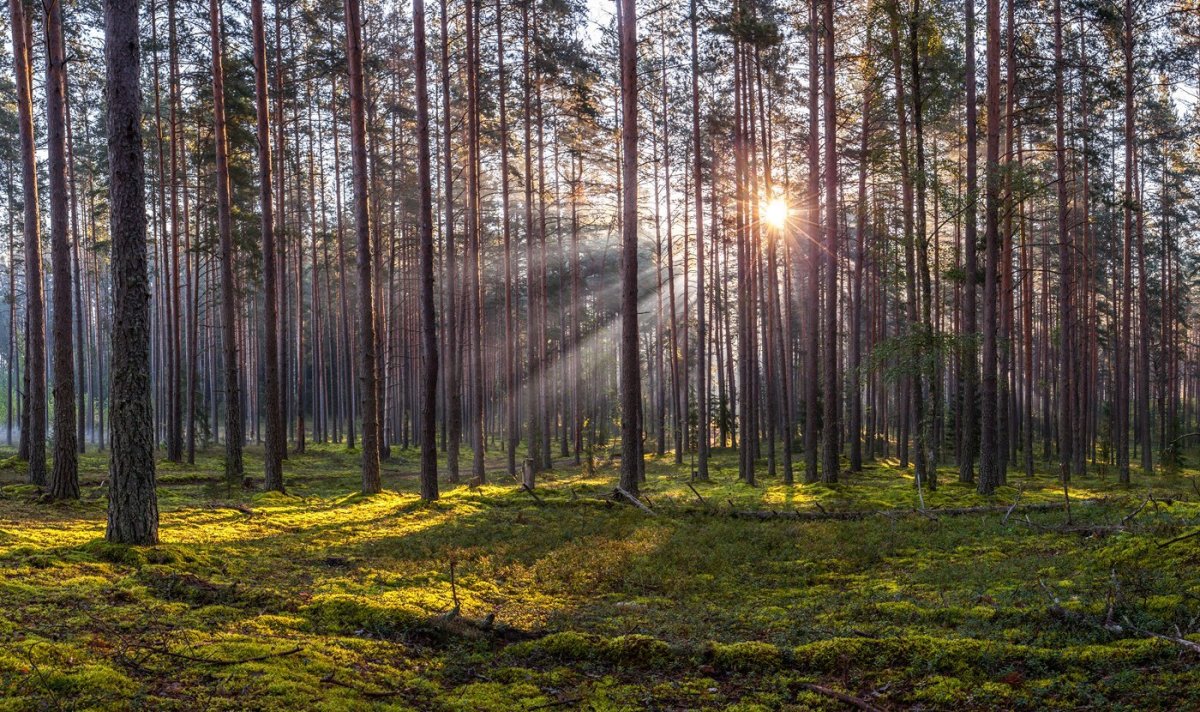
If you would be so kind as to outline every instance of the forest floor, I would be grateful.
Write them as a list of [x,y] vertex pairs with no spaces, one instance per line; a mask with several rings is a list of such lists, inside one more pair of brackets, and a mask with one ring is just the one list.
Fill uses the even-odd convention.
[[[643,501],[655,514],[612,500],[617,466],[603,461],[589,473],[563,459],[539,481],[535,497],[504,475],[499,453],[489,464],[490,485],[444,486],[442,500],[426,506],[415,496],[418,452],[397,450],[385,465],[384,494],[358,495],[357,456],[340,447],[314,446],[285,464],[289,495],[226,489],[217,452],[205,453],[195,467],[160,463],[161,546],[124,548],[103,542],[105,455],[91,452],[82,459],[83,499],[78,503],[43,504],[14,459],[0,462],[0,709],[344,710],[1009,709],[1196,709],[1200,703],[1200,536],[1168,543],[1200,528],[1200,488],[1189,469],[1174,475],[1136,476],[1134,487],[1122,488],[1103,470],[1072,483],[1069,524],[1061,486],[1052,475],[1011,478],[994,498],[983,498],[945,469],[938,492],[924,492],[925,514],[909,472],[886,460],[835,485],[737,482],[734,452],[716,452],[711,482],[688,486],[690,467],[651,457]],[[246,472],[260,473],[260,454],[250,449]]]

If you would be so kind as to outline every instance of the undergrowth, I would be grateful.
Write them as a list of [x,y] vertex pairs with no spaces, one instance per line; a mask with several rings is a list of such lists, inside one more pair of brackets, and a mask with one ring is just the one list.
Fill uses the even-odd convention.
[[[1062,502],[1065,492],[1053,475],[1018,476],[989,499],[945,471],[939,491],[922,493],[930,514],[906,514],[920,505],[910,472],[886,460],[835,485],[784,485],[763,472],[757,488],[736,481],[736,453],[717,451],[710,482],[690,484],[690,465],[650,457],[643,500],[658,516],[611,500],[616,466],[602,459],[591,474],[563,459],[539,480],[536,499],[504,474],[499,452],[489,459],[489,485],[444,487],[442,500],[424,505],[416,495],[417,452],[398,450],[385,465],[385,493],[358,495],[357,455],[327,444],[285,462],[288,495],[226,486],[218,453],[202,453],[196,466],[159,463],[162,545],[150,549],[115,546],[103,542],[105,455],[92,452],[81,459],[82,501],[46,505],[18,467],[0,469],[0,709],[380,709],[429,710],[844,709],[833,689],[883,709],[1179,709],[1200,707],[1196,653],[1151,633],[1200,640],[1200,537],[1160,546],[1200,525],[1200,493],[1190,472],[1142,476],[1124,490],[1101,471],[1071,484],[1071,522],[1062,508],[936,516],[937,508]],[[746,520],[728,515],[743,512],[887,511],[853,521]],[[246,472],[258,475],[261,462],[251,450]]]

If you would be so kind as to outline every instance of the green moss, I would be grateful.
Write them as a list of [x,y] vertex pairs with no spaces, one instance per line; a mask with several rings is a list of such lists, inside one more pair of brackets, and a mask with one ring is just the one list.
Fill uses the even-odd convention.
[[427,629],[426,617],[417,611],[392,607],[377,606],[360,597],[345,595],[324,595],[317,598],[310,604],[301,609],[301,613],[308,619],[314,631],[346,634],[369,635],[386,638],[417,630]]
[[716,643],[711,646],[711,656],[714,664],[718,669],[728,672],[764,674],[778,669],[785,663],[785,657],[779,646],[759,641],[746,641],[727,644]]
[[[1127,535],[1083,539],[1002,521],[1002,515],[872,518],[856,521],[738,520],[711,512],[726,509],[826,510],[908,509],[916,503],[910,470],[882,461],[838,484],[787,486],[763,474],[759,488],[736,480],[736,452],[714,451],[711,482],[694,484],[707,503],[701,504],[670,456],[648,459],[645,492],[658,517],[599,500],[613,487],[616,463],[600,461],[592,469],[561,466],[538,481],[542,506],[502,477],[482,488],[445,486],[440,502],[424,506],[415,495],[416,452],[397,451],[385,473],[384,494],[358,496],[357,457],[340,445],[312,444],[309,454],[290,456],[284,473],[291,496],[227,489],[221,482],[219,452],[201,452],[196,466],[163,462],[160,483],[161,547],[120,547],[104,543],[103,454],[89,452],[81,461],[87,506],[47,506],[0,466],[0,495],[0,709],[52,709],[58,696],[84,709],[192,709],[199,698],[211,709],[522,709],[550,704],[567,709],[841,709],[836,700],[801,689],[807,681],[878,698],[880,707],[943,709],[1136,708],[1140,699],[1164,700],[1163,709],[1200,707],[1200,675],[1172,643],[1112,632],[1049,615],[1050,595],[1079,616],[1103,619],[1116,573],[1121,594],[1117,614],[1150,631],[1188,630],[1200,614],[1200,546],[1189,540],[1161,550],[1157,543],[1185,532],[1200,514],[1200,504],[1185,501],[1192,477],[1145,479],[1160,505],[1142,511]],[[1072,510],[1076,524],[1118,522],[1142,501],[1096,476],[1072,483],[1075,497],[1111,495],[1106,504]],[[1011,503],[1015,486],[983,499],[947,474],[945,486],[925,496],[930,507]],[[1025,502],[1057,501],[1062,491],[1053,476],[1018,477]],[[1031,513],[1035,524],[1057,525],[1061,511]],[[257,471],[261,449],[247,449],[247,470]],[[503,469],[503,452],[488,453],[487,467]]]
[[122,544],[111,543],[103,539],[95,539],[80,547],[81,551],[97,560],[117,564],[135,567],[141,567],[147,560],[146,549],[139,547]]

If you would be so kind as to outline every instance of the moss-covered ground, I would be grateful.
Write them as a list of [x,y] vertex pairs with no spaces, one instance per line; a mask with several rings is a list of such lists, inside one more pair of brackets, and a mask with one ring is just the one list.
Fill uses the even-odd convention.
[[[415,496],[417,452],[399,450],[386,465],[384,494],[360,496],[355,453],[320,445],[286,463],[288,495],[226,489],[218,453],[205,453],[194,467],[160,463],[161,546],[127,549],[103,542],[105,455],[91,452],[82,459],[83,499],[79,503],[44,504],[15,460],[0,461],[0,709],[526,710],[849,709],[836,692],[878,709],[1200,709],[1198,653],[1154,634],[1200,639],[1200,537],[1160,545],[1200,526],[1200,490],[1189,472],[1139,476],[1125,489],[1103,470],[1071,484],[1071,524],[1062,509],[928,516],[895,511],[920,507],[910,474],[889,460],[834,485],[784,485],[765,476],[756,488],[736,482],[734,453],[717,452],[711,482],[688,487],[689,467],[651,458],[645,500],[658,516],[605,499],[615,486],[616,466],[604,461],[586,471],[563,460],[538,483],[536,499],[502,474],[499,456],[489,461],[492,484],[444,486],[442,500],[425,506]],[[1050,473],[1029,480],[1015,474],[993,499],[981,498],[946,470],[937,493],[922,492],[927,508],[1063,501],[1063,489]],[[728,515],[731,510],[793,512],[888,510],[892,513],[848,521],[749,520]],[[247,472],[258,474],[261,461],[251,449]]]

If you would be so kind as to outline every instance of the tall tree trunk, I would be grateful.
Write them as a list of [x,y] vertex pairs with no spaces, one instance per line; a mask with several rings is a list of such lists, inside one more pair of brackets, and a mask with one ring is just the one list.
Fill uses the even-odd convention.
[[540,471],[546,467],[542,457],[543,449],[542,440],[549,435],[543,432],[537,381],[541,378],[538,343],[540,336],[537,301],[539,297],[535,246],[535,230],[533,216],[533,175],[532,152],[533,146],[532,69],[533,59],[531,51],[530,3],[522,3],[522,36],[524,172],[524,216],[526,247],[527,314],[527,374],[525,394],[528,425],[528,452],[534,471]]
[[235,317],[236,303],[230,189],[222,59],[222,23],[220,0],[209,0],[213,84],[214,138],[216,159],[217,215],[220,249],[222,336],[223,340],[226,419],[226,445],[225,476],[229,486],[240,486],[243,478],[241,396]]
[[479,59],[478,40],[479,30],[476,15],[476,0],[467,0],[466,7],[467,122],[467,146],[465,232],[467,267],[466,281],[468,293],[465,300],[468,309],[471,382],[471,406],[472,474],[473,482],[483,484],[486,480],[484,464],[484,440],[485,418],[484,401],[481,269],[480,169],[479,150]]
[[962,414],[959,465],[959,482],[974,483],[974,464],[977,454],[978,407],[976,394],[979,376],[977,354],[977,281],[978,275],[977,252],[977,205],[978,187],[977,146],[978,142],[976,80],[975,27],[975,2],[966,2],[966,193],[964,211],[964,282],[962,306],[963,314],[963,340],[960,377]]
[[432,188],[429,125],[429,100],[428,91],[424,0],[413,0],[415,84],[417,116],[418,189],[419,193],[418,220],[422,377],[420,422],[421,458],[420,489],[422,499],[433,500],[438,498],[436,425],[436,407],[438,376],[438,359],[436,325],[434,309],[434,270]]
[[[171,311],[173,318],[169,328],[173,358],[169,367],[168,388],[171,411],[168,416],[167,458],[175,463],[183,460],[183,414],[182,369],[183,356],[181,335],[183,319],[181,308],[180,285],[179,234],[180,230],[179,181],[180,158],[186,163],[185,146],[181,145],[179,130],[179,111],[181,99],[175,0],[168,0],[168,41],[169,123],[171,154],[171,175],[170,179],[171,221],[169,285]],[[186,215],[184,215],[184,225],[186,230]]]
[[504,346],[506,435],[507,470],[511,477],[516,477],[516,450],[519,444],[518,401],[515,356],[519,337],[514,322],[514,276],[511,239],[509,155],[507,107],[506,100],[507,88],[503,17],[503,0],[496,0],[497,50],[497,82],[499,129],[501,186],[501,212],[504,253],[505,342]]
[[826,262],[825,284],[826,288],[825,319],[826,347],[823,357],[823,449],[822,480],[829,484],[838,480],[840,439],[838,432],[840,408],[838,361],[837,347],[838,319],[839,222],[837,135],[837,115],[834,42],[835,43],[834,0],[824,0],[824,80],[823,87],[825,142],[825,157],[824,174],[826,209],[825,232]]
[[144,156],[141,135],[140,56],[137,0],[104,0],[110,231],[112,241],[111,270],[114,315],[111,342],[111,397],[122,406],[111,411],[112,448],[109,471],[109,505],[106,538],[113,543],[152,545],[158,542],[158,515],[155,488],[153,409],[151,402],[149,280],[147,265],[144,184]]
[[1071,330],[1073,325],[1072,304],[1072,290],[1071,245],[1068,220],[1069,214],[1065,151],[1062,16],[1060,0],[1053,2],[1054,48],[1055,159],[1058,245],[1059,251],[1059,353],[1060,359],[1059,422],[1059,443],[1060,477],[1063,483],[1069,482],[1075,436],[1072,409],[1073,362]]
[[697,0],[690,0],[691,64],[692,163],[695,214],[696,262],[697,377],[697,467],[695,476],[698,481],[707,481],[709,477],[709,427],[710,423],[709,404],[709,377],[706,312],[704,239],[702,155],[701,151]]
[[378,368],[376,355],[375,316],[372,281],[373,277],[372,248],[370,236],[367,151],[362,50],[362,28],[359,0],[343,0],[347,34],[348,88],[350,100],[351,155],[352,159],[355,225],[357,249],[358,287],[360,324],[359,335],[362,428],[362,491],[367,494],[381,492],[377,378]]
[[1119,327],[1115,352],[1116,369],[1115,384],[1115,423],[1114,432],[1119,482],[1124,485],[1130,483],[1129,424],[1129,359],[1132,307],[1132,246],[1134,239],[1133,215],[1135,199],[1133,185],[1134,166],[1135,120],[1133,89],[1133,15],[1132,0],[1125,0],[1123,11],[1122,45],[1124,66],[1124,179],[1122,203],[1123,223],[1122,271]]
[[[860,381],[863,321],[863,284],[866,255],[866,226],[868,213],[867,198],[867,184],[871,131],[871,114],[875,80],[873,67],[868,64],[864,77],[865,83],[863,96],[855,234],[855,249],[849,342],[848,389],[850,393],[849,434],[850,442],[849,465],[851,473],[862,471],[862,397]],[[873,45],[869,29],[867,40],[868,55]]]
[[809,8],[808,87],[808,139],[807,143],[808,183],[807,234],[811,236],[807,243],[806,302],[810,311],[804,321],[805,331],[805,346],[803,353],[805,376],[805,416],[804,435],[805,457],[805,481],[811,484],[819,480],[818,457],[819,385],[818,381],[819,321],[815,316],[819,303],[820,246],[816,236],[820,229],[820,129],[818,115],[820,89],[818,55],[820,36],[818,25],[818,4],[822,0],[811,0]]
[[72,278],[69,230],[65,95],[66,91],[66,73],[61,0],[45,0],[47,127],[51,253],[53,279],[54,441],[54,461],[50,484],[50,496],[55,499],[79,499],[77,459],[75,384],[72,319]]
[[452,134],[453,119],[451,115],[448,11],[447,0],[441,0],[441,63],[444,179],[443,184],[445,206],[444,247],[447,272],[445,317],[446,321],[447,359],[445,378],[448,437],[447,450],[448,479],[452,484],[459,481],[459,455],[462,431],[462,360],[459,323],[457,262],[455,251]]
[[999,413],[997,371],[997,328],[999,241],[999,209],[1002,174],[1000,168],[1000,121],[991,119],[1000,117],[1000,0],[987,0],[986,20],[987,114],[986,136],[985,269],[983,304],[983,365],[981,397],[981,436],[979,492],[986,495],[992,494],[1001,481],[1000,464],[1002,457],[998,440]]
[[9,0],[12,19],[14,69],[17,91],[18,115],[22,172],[24,220],[23,224],[26,296],[25,337],[26,364],[25,375],[26,383],[21,438],[26,447],[29,482],[39,486],[47,484],[45,443],[46,435],[46,385],[44,300],[38,194],[32,95],[32,67],[30,41],[30,23],[23,0]]
[[636,0],[619,0],[620,48],[622,171],[622,222],[621,267],[622,277],[621,300],[622,328],[619,366],[622,422],[622,456],[620,484],[626,491],[636,496],[639,490],[639,477],[642,458],[641,429],[641,382],[639,356],[638,306],[638,141]]
[[258,148],[259,189],[264,285],[264,385],[266,438],[264,456],[265,490],[283,491],[282,462],[283,451],[286,447],[284,428],[282,420],[277,326],[278,322],[275,236],[274,230],[271,142],[266,55],[266,43],[262,0],[251,0],[253,54],[255,77],[256,125]]

